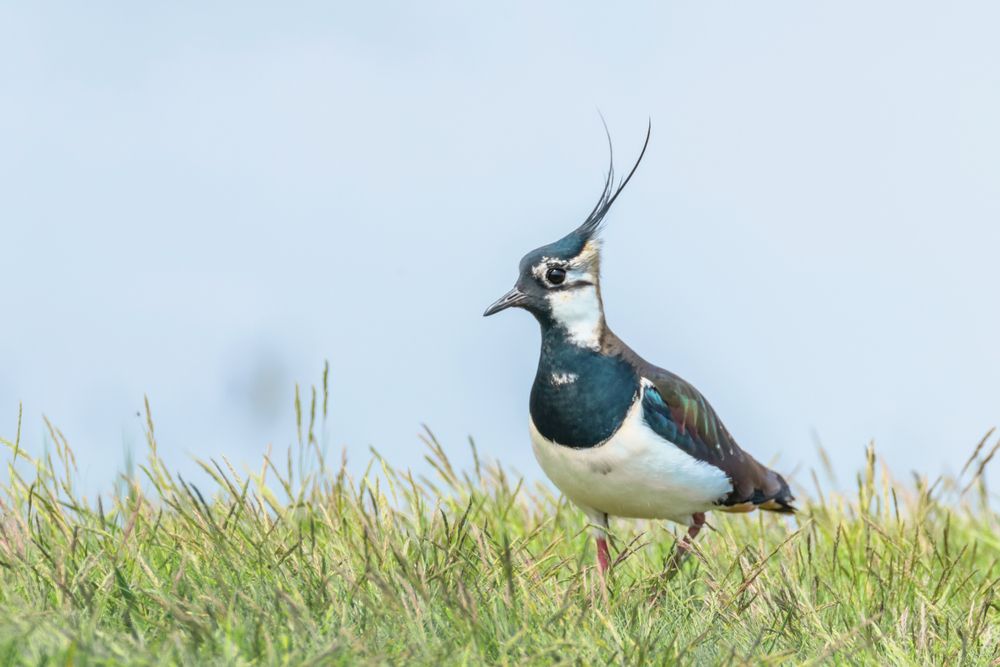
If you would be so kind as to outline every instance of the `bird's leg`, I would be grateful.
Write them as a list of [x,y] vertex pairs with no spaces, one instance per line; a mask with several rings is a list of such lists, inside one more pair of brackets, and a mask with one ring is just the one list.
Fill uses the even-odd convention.
[[591,531],[596,543],[598,567],[600,573],[602,577],[606,574],[610,567],[611,562],[607,539],[608,521],[608,514],[600,512],[589,512],[588,510],[587,514],[592,526]]
[[692,515],[692,521],[690,525],[686,536],[681,543],[681,549],[689,550],[691,544],[698,534],[705,523],[705,514],[702,512],[697,512]]
[[604,575],[609,568],[610,557],[606,537],[600,536],[596,538],[598,564],[600,573]]
[[672,577],[680,568],[683,563],[690,554],[693,541],[699,533],[705,523],[705,516],[703,512],[698,512],[693,514],[687,533],[676,545],[676,549],[667,566],[666,573]]

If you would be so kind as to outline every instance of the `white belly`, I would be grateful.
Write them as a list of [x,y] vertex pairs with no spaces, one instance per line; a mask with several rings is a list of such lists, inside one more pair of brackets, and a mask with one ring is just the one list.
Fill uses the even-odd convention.
[[560,445],[544,438],[529,418],[532,444],[535,456],[546,475],[569,499],[586,511],[622,517],[657,519],[667,519],[687,524],[692,514],[710,509],[733,488],[726,474],[716,467],[694,458],[653,432],[642,418],[641,400],[636,400],[619,430],[605,443],[592,448],[576,449]]

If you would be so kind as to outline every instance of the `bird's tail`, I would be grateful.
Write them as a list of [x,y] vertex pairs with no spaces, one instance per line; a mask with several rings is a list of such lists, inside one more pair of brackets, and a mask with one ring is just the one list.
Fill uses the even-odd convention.
[[761,509],[781,513],[795,513],[798,509],[792,504],[795,500],[785,479],[779,474],[772,471],[778,483],[779,487],[779,491],[757,506]]
[[771,493],[758,489],[754,491],[753,495],[746,500],[724,505],[717,508],[722,511],[734,513],[751,512],[758,509],[780,513],[792,514],[798,509],[792,504],[795,500],[785,479],[779,474],[773,471],[767,470],[769,479],[766,485]]

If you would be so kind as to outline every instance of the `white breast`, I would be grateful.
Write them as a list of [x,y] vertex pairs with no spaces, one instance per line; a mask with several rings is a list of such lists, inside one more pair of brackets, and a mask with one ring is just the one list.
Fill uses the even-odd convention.
[[667,519],[686,524],[693,513],[711,509],[716,502],[732,490],[732,485],[724,472],[687,454],[652,431],[642,418],[641,392],[619,430],[605,443],[592,448],[576,449],[557,444],[543,437],[529,418],[530,432],[535,456],[546,475],[567,497],[586,511],[622,517],[660,519]]

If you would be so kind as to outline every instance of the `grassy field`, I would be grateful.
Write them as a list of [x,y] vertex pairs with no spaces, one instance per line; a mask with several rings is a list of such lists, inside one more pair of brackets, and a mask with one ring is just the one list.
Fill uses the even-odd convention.
[[299,445],[250,473],[222,461],[202,462],[213,488],[197,488],[167,470],[158,456],[153,419],[147,419],[148,457],[98,502],[86,502],[73,487],[75,459],[63,435],[50,427],[50,454],[31,459],[18,435],[2,442],[9,476],[0,493],[0,664],[643,664],[1000,664],[998,515],[991,510],[981,474],[994,444],[986,437],[960,478],[895,484],[870,451],[850,498],[822,492],[815,475],[797,479],[801,513],[790,520],[774,515],[711,515],[694,554],[674,577],[663,574],[673,547],[672,529],[646,522],[613,522],[618,558],[605,587],[594,568],[594,550],[581,514],[544,487],[526,487],[495,464],[478,463],[467,474],[452,469],[444,446],[427,433],[428,458],[436,474],[417,479],[374,454],[368,473],[352,479],[340,460],[325,460],[313,432],[325,409],[321,391],[318,405],[299,410]]

